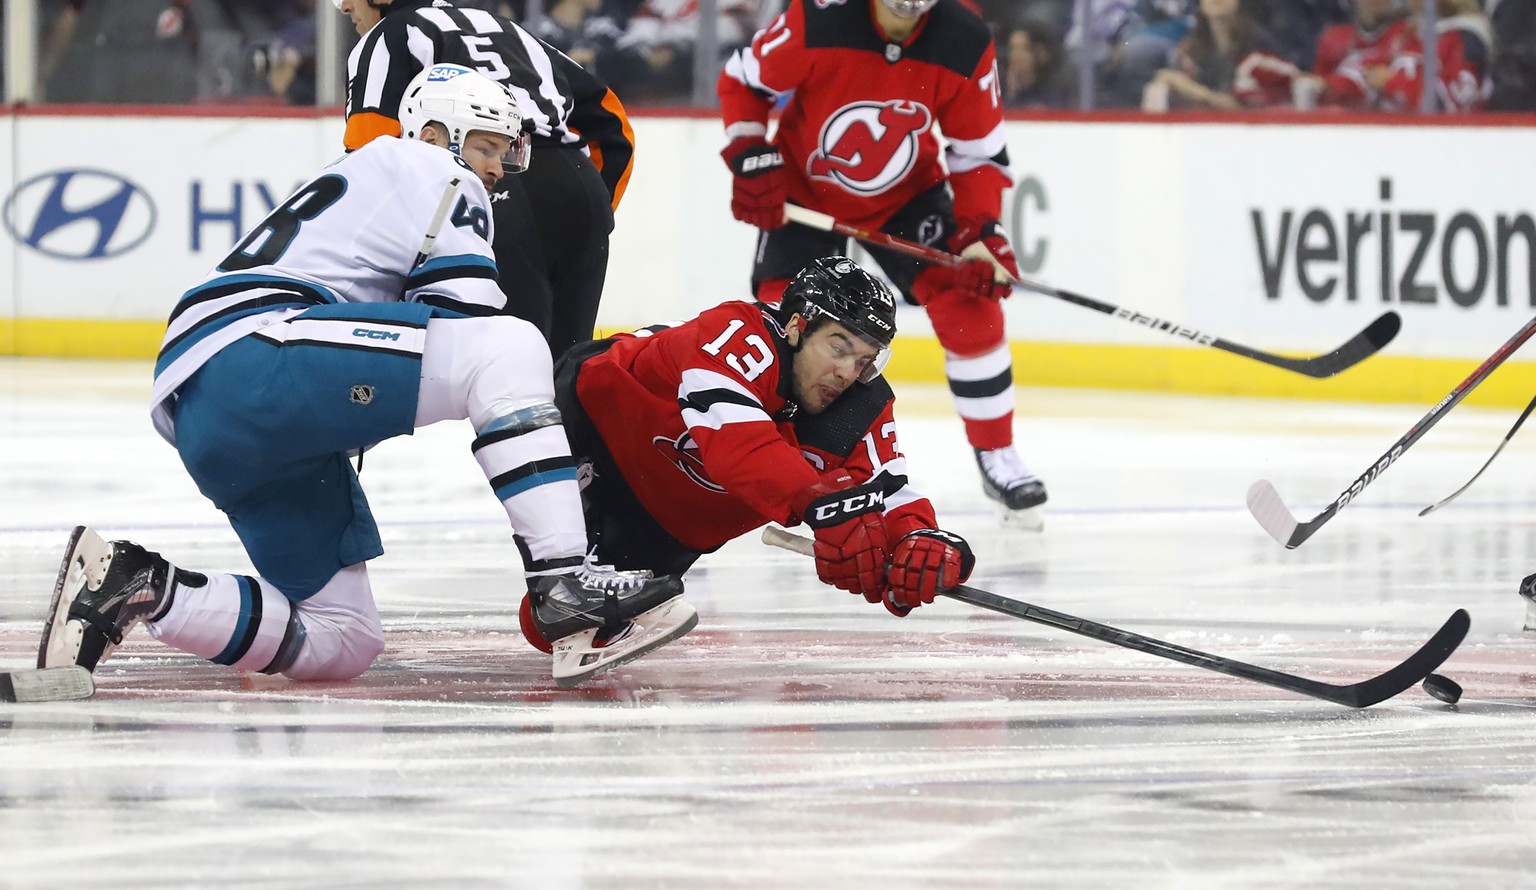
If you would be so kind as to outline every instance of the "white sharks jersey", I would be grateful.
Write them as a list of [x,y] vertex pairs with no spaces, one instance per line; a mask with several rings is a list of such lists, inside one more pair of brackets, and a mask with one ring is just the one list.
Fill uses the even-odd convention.
[[[488,195],[479,178],[451,151],[419,141],[384,136],[339,159],[292,194],[239,242],[209,275],[183,295],[172,312],[156,364],[151,407],[157,432],[174,442],[169,403],[178,387],[212,355],[234,340],[326,303],[412,301],[432,306],[435,316],[454,317],[501,314],[507,302],[497,283]],[[447,212],[427,255],[419,253],[441,204]]]

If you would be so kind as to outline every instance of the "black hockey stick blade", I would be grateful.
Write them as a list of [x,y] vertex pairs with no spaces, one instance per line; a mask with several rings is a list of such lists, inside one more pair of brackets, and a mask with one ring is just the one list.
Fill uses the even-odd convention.
[[39,669],[29,669],[0,673],[0,702],[42,702],[79,700],[88,698],[95,692],[92,673],[80,665]]
[[[978,607],[1078,634],[1126,648],[1353,708],[1366,708],[1414,687],[1438,667],[1459,647],[1471,624],[1467,611],[1458,609],[1434,635],[1409,658],[1383,674],[1355,684],[1333,685],[1218,656],[959,584],[941,595]],[[810,556],[812,541],[771,526],[761,533],[764,543]]]
[[1394,339],[1401,329],[1401,318],[1397,312],[1389,311],[1378,317],[1365,328],[1334,350],[1320,355],[1296,358],[1284,356],[1243,345],[1166,320],[1150,316],[1079,294],[1031,282],[1020,282],[1016,287],[1051,296],[1187,340],[1317,379],[1334,376],[1373,355]]
[[1401,318],[1396,311],[1388,311],[1373,321],[1363,330],[1331,352],[1307,358],[1290,358],[1256,350],[1218,338],[1212,345],[1222,349],[1288,370],[1318,379],[1334,376],[1373,355],[1394,339],[1401,329]]
[[1527,418],[1536,407],[1536,398],[1533,398],[1511,427],[1493,453],[1476,473],[1462,486],[1441,500],[1421,510],[1418,515],[1422,517],[1444,506],[1470,488],[1499,455],[1521,427]]
[[1356,708],[1365,708],[1393,697],[1418,685],[1450,657],[1465,638],[1470,626],[1470,617],[1465,609],[1457,609],[1434,635],[1410,657],[1381,675],[1353,684],[1341,686],[1295,678],[1306,687],[1296,689],[1304,694]]
[[1203,652],[961,585],[942,595],[986,609],[1056,627],[1116,645],[1318,699],[1354,708],[1365,708],[1395,696],[1416,686],[1447,659],[1463,641],[1470,624],[1468,612],[1458,609],[1434,635],[1409,658],[1381,675],[1354,684],[1338,685],[1325,683]]

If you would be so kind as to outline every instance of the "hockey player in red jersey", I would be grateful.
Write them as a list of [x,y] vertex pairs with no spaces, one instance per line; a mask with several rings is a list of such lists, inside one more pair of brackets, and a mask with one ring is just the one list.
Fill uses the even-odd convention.
[[[845,257],[816,259],[787,285],[780,307],[731,300],[673,328],[662,326],[574,347],[556,365],[556,397],[577,464],[594,560],[623,569],[644,569],[660,575],[680,575],[703,554],[770,522],[809,525],[814,532],[816,568],[822,580],[903,615],[968,577],[975,559],[961,537],[938,529],[933,506],[907,485],[906,460],[897,445],[891,388],[880,375],[894,332],[894,300],[885,286]],[[538,645],[538,633],[525,623],[528,639]],[[524,614],[539,604],[528,599]]]
[[[762,228],[751,282],[759,300],[775,305],[790,276],[812,259],[846,252],[844,237],[783,222],[786,200],[856,225],[951,250],[972,260],[957,270],[933,266],[876,247],[869,251],[908,300],[925,307],[946,356],[946,376],[982,473],[983,489],[1015,515],[1046,502],[1045,484],[1025,467],[1013,447],[1014,384],[1002,306],[1019,269],[1000,222],[1002,191],[1011,184],[996,64],[990,33],[983,21],[955,0],[791,0],[786,11],[729,60],[717,84],[729,144],[722,154],[734,177],[732,210],[736,218]],[[767,140],[770,110],[788,95],[773,141]]]

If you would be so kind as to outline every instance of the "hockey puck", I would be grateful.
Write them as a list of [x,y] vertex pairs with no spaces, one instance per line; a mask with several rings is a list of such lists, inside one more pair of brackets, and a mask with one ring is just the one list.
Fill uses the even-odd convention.
[[1457,704],[1462,693],[1462,687],[1454,681],[1442,675],[1431,673],[1422,681],[1422,688],[1429,695],[1447,704]]

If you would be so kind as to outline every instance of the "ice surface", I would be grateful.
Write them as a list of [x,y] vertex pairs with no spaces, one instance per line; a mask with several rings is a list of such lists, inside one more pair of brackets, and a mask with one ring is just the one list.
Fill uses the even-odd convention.
[[[1403,659],[1458,606],[1472,611],[1472,634],[1443,670],[1467,690],[1455,709],[1414,690],[1365,712],[1345,709],[945,601],[902,620],[818,583],[808,560],[743,539],[702,560],[687,582],[702,623],[692,635],[593,684],[562,692],[517,631],[518,559],[501,513],[470,454],[468,429],[448,423],[370,451],[362,476],[390,551],[371,568],[389,645],[374,668],[352,684],[302,684],[239,673],[166,650],[139,631],[98,672],[98,695],[86,702],[0,707],[0,886],[519,887],[1217,888],[1530,886],[1536,804],[1536,635],[1522,634],[1518,579],[1536,568],[1536,488],[1531,439],[1517,438],[1470,492],[1426,519],[1414,514],[1467,480],[1497,444],[1515,413],[1460,407],[1298,551],[1284,551],[1245,512],[1243,494],[1254,478],[1270,478],[1298,515],[1313,516],[1428,408],[1021,389],[1016,427],[1023,455],[1051,488],[1044,534],[998,526],[942,389],[898,385],[900,432],[916,484],[978,552],[975,586],[1206,651],[1332,682],[1353,682]],[[78,523],[140,541],[188,568],[249,571],[233,535],[147,423],[148,370],[141,364],[0,359],[0,668],[29,666],[68,528]]]

